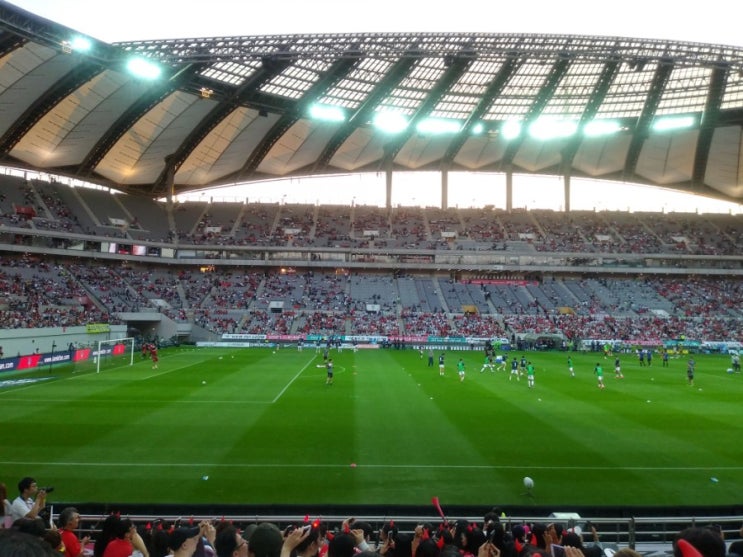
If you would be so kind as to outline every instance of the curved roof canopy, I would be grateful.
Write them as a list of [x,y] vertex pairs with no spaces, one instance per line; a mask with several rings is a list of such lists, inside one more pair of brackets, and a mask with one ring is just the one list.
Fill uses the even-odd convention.
[[[534,173],[628,181],[668,187],[738,202],[743,198],[743,49],[727,46],[610,37],[491,34],[357,34],[262,36],[161,40],[111,44],[89,39],[90,50],[82,51],[72,30],[0,1],[0,157],[9,164],[57,173],[152,197],[213,186],[282,177],[371,171],[434,170]],[[157,66],[159,77],[148,79],[131,74],[130,60],[135,56]]]

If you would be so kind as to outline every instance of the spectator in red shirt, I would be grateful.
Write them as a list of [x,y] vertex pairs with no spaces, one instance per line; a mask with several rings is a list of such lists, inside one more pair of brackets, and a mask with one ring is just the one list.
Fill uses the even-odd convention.
[[90,540],[90,536],[85,536],[80,540],[75,531],[78,527],[80,519],[80,515],[78,511],[75,507],[66,507],[61,512],[58,519],[61,538],[64,546],[64,553],[66,557],[80,557],[83,553],[85,546]]

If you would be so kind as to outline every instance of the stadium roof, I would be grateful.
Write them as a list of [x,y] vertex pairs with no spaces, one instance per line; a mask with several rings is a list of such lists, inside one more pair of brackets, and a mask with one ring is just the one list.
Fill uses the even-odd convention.
[[[89,38],[84,52],[75,31],[0,1],[0,163],[57,173],[152,197],[222,185],[284,177],[342,173],[433,170],[527,173],[594,178],[657,185],[737,202],[743,201],[743,47],[612,37],[462,33],[281,35],[158,40],[109,44]],[[150,79],[132,74],[130,60],[135,56],[156,66],[161,75]]]

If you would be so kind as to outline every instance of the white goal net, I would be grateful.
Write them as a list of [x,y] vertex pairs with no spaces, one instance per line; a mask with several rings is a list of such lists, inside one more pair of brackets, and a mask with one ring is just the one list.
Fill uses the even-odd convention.
[[93,355],[97,374],[103,369],[118,367],[134,364],[134,337],[127,337],[125,338],[98,341],[97,351]]

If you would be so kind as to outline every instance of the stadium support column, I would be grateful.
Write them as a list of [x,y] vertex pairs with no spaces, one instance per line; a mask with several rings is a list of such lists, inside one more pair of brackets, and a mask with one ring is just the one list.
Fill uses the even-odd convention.
[[570,206],[571,188],[571,184],[570,175],[566,173],[564,176],[564,212],[569,213],[571,209]]
[[166,167],[165,174],[166,210],[169,228],[175,235],[176,227],[174,213],[173,209],[174,195],[175,155],[169,155],[165,157],[165,163]]
[[441,209],[444,210],[448,209],[448,171],[444,170],[441,173]]
[[386,183],[386,208],[391,210],[392,205],[391,201],[392,193],[392,169],[387,169],[385,173]]
[[506,173],[506,209],[509,213],[513,210],[513,172],[509,169]]

